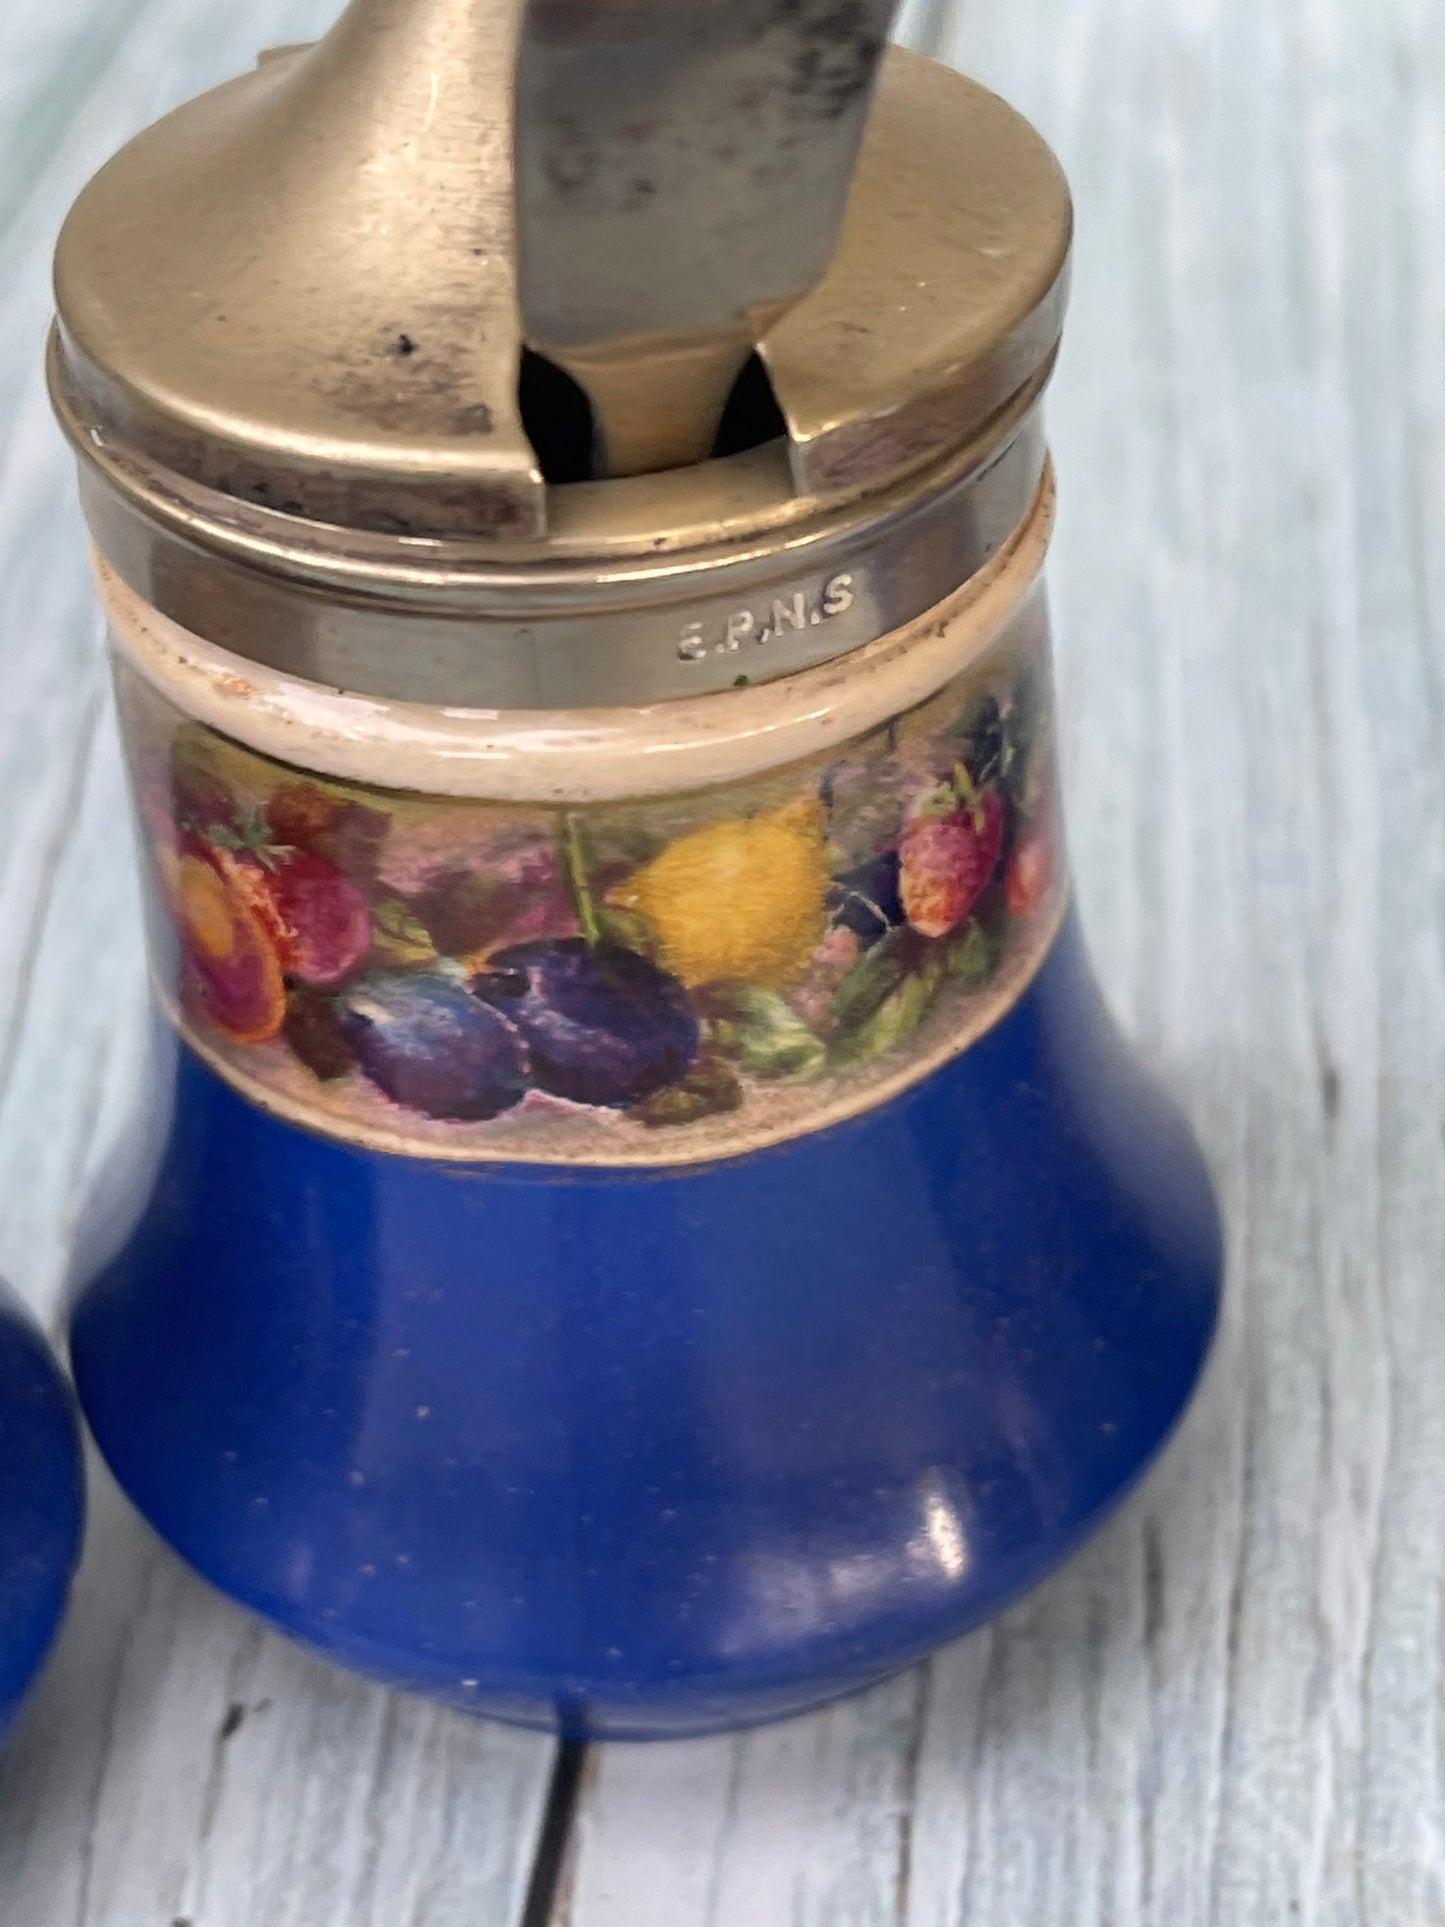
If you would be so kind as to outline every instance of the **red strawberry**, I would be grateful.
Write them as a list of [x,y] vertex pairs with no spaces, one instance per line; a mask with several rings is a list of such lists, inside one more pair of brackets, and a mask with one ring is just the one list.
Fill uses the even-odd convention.
[[946,808],[946,799],[956,793],[950,787],[941,799],[935,791],[906,826],[899,848],[901,901],[909,924],[923,936],[943,938],[963,922],[990,881],[1001,855],[1005,828],[1003,799],[995,789],[975,790],[970,799]]
[[372,942],[370,905],[361,888],[334,865],[319,857],[292,849],[265,852],[214,850],[211,860],[269,931],[287,975],[315,985],[337,982],[367,958]]

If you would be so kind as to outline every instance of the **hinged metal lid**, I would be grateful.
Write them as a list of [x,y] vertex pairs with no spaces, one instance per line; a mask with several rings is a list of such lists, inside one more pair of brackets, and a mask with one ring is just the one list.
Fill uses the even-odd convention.
[[[278,50],[251,72],[178,109],[123,148],[80,195],[59,241],[52,385],[61,418],[104,493],[186,546],[186,563],[127,565],[128,541],[96,527],[103,546],[143,594],[175,589],[167,611],[194,626],[207,596],[196,588],[197,554],[331,593],[496,617],[512,592],[556,612],[559,596],[539,584],[565,563],[574,607],[580,572],[617,580],[671,558],[795,547],[846,502],[895,496],[902,479],[963,458],[981,463],[1049,369],[1061,327],[1070,239],[1068,189],[1047,147],[1022,118],[985,90],[914,54],[889,49],[864,123],[887,0],[729,0],[371,0],[357,0],[316,46]],[[528,345],[606,387],[608,354],[629,368],[628,406],[670,408],[660,350],[696,348],[696,318],[683,295],[659,305],[650,386],[622,315],[611,342],[585,338],[620,313],[597,250],[564,264],[591,219],[640,238],[630,275],[687,276],[697,264],[673,249],[649,191],[672,165],[702,223],[695,252],[728,247],[729,224],[752,217],[737,181],[750,153],[775,180],[752,183],[756,198],[804,206],[791,168],[826,150],[842,183],[861,134],[861,155],[846,200],[798,244],[793,286],[758,285],[721,357],[729,378],[756,340],[787,431],[769,450],[624,479],[547,484],[519,404],[519,368]],[[630,17],[715,36],[681,57],[650,121],[630,107],[618,79],[660,56],[625,44]],[[559,109],[580,71],[567,35],[595,14],[617,55],[579,132]],[[254,653],[322,673],[274,614],[255,618]],[[782,20],[794,93],[770,104],[757,96]],[[614,184],[600,215],[582,192],[602,155]],[[631,138],[640,159],[619,200],[614,149]],[[686,110],[707,71],[728,76],[707,112]],[[405,663],[378,671],[394,693],[411,686]],[[729,17],[747,30],[716,38]]]

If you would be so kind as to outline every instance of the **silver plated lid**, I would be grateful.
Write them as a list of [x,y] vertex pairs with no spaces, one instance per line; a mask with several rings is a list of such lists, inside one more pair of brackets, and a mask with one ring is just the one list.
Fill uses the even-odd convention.
[[[1035,406],[1059,342],[1071,239],[1068,191],[1048,148],[1021,117],[980,87],[918,56],[890,48],[871,87],[865,8],[851,70],[835,46],[803,68],[857,126],[800,116],[805,154],[833,142],[833,179],[862,136],[857,168],[832,218],[837,238],[746,304],[744,279],[728,282],[740,319],[721,356],[729,381],[754,338],[779,416],[763,444],[659,470],[578,480],[549,479],[534,444],[539,416],[524,405],[526,370],[563,363],[580,378],[612,355],[633,413],[655,391],[662,452],[685,445],[663,418],[698,409],[697,387],[641,378],[688,322],[685,302],[612,348],[566,339],[567,278],[539,291],[547,234],[570,231],[544,204],[558,177],[555,96],[547,106],[548,4],[471,0],[357,0],[315,47],[286,49],[141,133],[82,192],[58,245],[51,391],[82,462],[86,507],[99,546],[130,585],[183,626],[239,654],[355,691],[489,708],[625,704],[767,679],[855,647],[932,606],[999,547],[1026,512],[1043,468]],[[670,117],[658,121],[725,145],[726,113]],[[741,205],[720,159],[714,238]],[[617,420],[619,403],[599,376],[592,419]],[[802,30],[849,11],[806,0]],[[780,121],[765,118],[760,149],[776,160]],[[701,163],[691,150],[677,162],[694,197]],[[639,190],[621,221],[658,219]]]

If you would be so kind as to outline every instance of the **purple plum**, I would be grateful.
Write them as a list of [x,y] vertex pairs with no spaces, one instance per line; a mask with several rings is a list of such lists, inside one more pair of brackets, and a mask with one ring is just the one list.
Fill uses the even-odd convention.
[[493,956],[472,987],[477,997],[504,1015],[525,1041],[534,1084],[546,1091],[582,1104],[620,1108],[642,1101],[684,1076],[700,1047],[699,1025],[681,981],[646,958],[617,944],[590,945],[583,937],[521,943]]
[[513,1107],[527,1090],[526,1051],[516,1031],[494,1009],[472,997],[465,983],[437,973],[378,972],[361,979],[341,999],[340,1027],[366,1076],[396,1102],[431,1117],[462,1121],[489,1119]]

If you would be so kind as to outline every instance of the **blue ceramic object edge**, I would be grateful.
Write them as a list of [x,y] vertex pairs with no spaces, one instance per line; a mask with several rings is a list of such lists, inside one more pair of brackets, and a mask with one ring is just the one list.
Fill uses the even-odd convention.
[[131,1496],[201,1573],[347,1664],[497,1716],[586,1736],[639,1737],[695,1732],[789,1713],[874,1680],[986,1617],[1069,1555],[1131,1486],[1179,1418],[1206,1356],[1218,1306],[1222,1243],[1209,1177],[1188,1130],[1107,1018],[1071,918],[1030,988],[994,1030],[925,1081],[862,1117],[727,1163],[641,1172],[446,1165],[343,1145],[265,1115],[161,1031],[156,1114],[95,1216],[72,1327],[77,1384],[100,1444]]
[[64,1611],[80,1549],[84,1511],[84,1479],[74,1401],[38,1328],[9,1293],[0,1289],[0,1738],[7,1731],[48,1651]]

